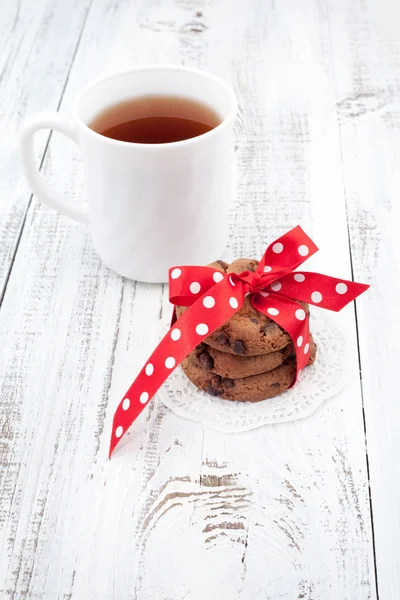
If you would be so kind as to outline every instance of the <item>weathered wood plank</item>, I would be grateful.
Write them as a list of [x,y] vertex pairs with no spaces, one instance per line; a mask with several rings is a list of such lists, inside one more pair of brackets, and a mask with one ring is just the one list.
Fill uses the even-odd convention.
[[[1,198],[0,207],[0,302],[2,297],[20,235],[31,194],[22,178],[18,150],[18,136],[22,121],[27,116],[43,110],[57,110],[91,0],[74,0],[68,3],[58,0],[32,2],[28,0],[7,0],[0,3],[0,163]],[[49,138],[49,131],[37,136],[37,160],[39,165]]]
[[382,599],[400,597],[399,561],[400,551],[399,533],[400,527],[399,511],[400,483],[396,475],[400,452],[397,424],[400,419],[398,368],[396,359],[395,342],[400,332],[398,312],[400,251],[398,241],[400,210],[398,200],[400,184],[399,160],[400,136],[400,59],[399,32],[400,6],[397,2],[351,2],[331,2],[331,26],[337,96],[337,108],[340,121],[340,137],[350,234],[352,244],[354,276],[370,283],[372,287],[365,299],[357,304],[363,391],[375,539],[377,574],[379,594]]
[[[351,308],[338,317],[350,331],[353,384],[309,419],[237,435],[221,435],[173,415],[156,400],[140,418],[111,462],[106,461],[110,425],[114,407],[141,365],[150,344],[149,328],[160,318],[168,319],[167,289],[124,281],[101,266],[83,229],[33,201],[0,313],[0,343],[5,352],[0,367],[0,395],[4,445],[0,454],[5,475],[1,481],[0,546],[0,590],[6,598],[197,599],[209,597],[234,599],[301,598],[310,600],[376,598],[362,410],[354,316]],[[345,277],[351,275],[330,33],[325,3],[309,0],[301,5],[293,0],[277,3],[179,0],[112,3],[96,0],[89,15],[60,108],[66,113],[77,88],[102,71],[145,62],[177,62],[204,67],[232,81],[242,106],[237,124],[238,191],[231,210],[229,256],[260,255],[268,241],[300,221],[325,251],[314,259],[314,267]],[[44,168],[47,179],[73,196],[82,179],[74,150],[57,137],[52,140]]]

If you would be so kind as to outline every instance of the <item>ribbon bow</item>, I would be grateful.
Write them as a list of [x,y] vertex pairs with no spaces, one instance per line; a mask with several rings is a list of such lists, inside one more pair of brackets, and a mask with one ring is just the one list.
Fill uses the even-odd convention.
[[174,267],[169,270],[170,298],[171,304],[189,307],[179,319],[174,318],[170,329],[148,360],[120,403],[114,415],[110,447],[110,456],[124,434],[171,373],[194,348],[214,331],[230,319],[242,306],[246,295],[250,294],[253,307],[273,320],[290,335],[296,352],[297,366],[295,383],[309,359],[310,345],[309,316],[299,302],[309,303],[333,311],[339,311],[366,290],[370,286],[311,272],[293,271],[319,249],[301,228],[297,226],[274,242],[268,247],[255,272],[245,271],[239,274],[227,274],[209,267],[189,266]]

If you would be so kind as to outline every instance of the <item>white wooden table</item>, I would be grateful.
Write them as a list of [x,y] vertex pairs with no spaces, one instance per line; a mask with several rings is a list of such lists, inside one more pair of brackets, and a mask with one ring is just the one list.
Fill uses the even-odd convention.
[[[0,596],[3,600],[210,600],[367,600],[397,600],[400,596],[400,492],[399,461],[400,392],[397,341],[399,337],[400,257],[400,2],[394,0],[23,0],[2,0],[0,8]],[[238,187],[231,209],[228,257],[260,256],[267,243],[299,222],[322,249],[313,265],[320,271],[373,284],[370,291],[336,318],[349,330],[352,378],[349,387],[307,419],[233,435],[217,433],[200,424],[179,418],[156,400],[144,412],[111,462],[106,457],[114,408],[141,366],[143,354],[150,350],[146,327],[169,316],[167,287],[125,281],[101,265],[84,228],[38,204],[22,179],[16,140],[23,118],[41,110],[58,110],[67,115],[75,92],[89,79],[128,65],[169,62],[201,67],[230,81],[239,97],[240,113],[236,123]],[[46,179],[59,190],[79,199],[82,177],[78,151],[58,136],[39,135],[36,155]]]

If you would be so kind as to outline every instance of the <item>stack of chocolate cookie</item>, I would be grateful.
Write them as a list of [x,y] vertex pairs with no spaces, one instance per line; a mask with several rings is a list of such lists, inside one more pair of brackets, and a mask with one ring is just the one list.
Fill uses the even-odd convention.
[[[182,367],[187,376],[196,386],[212,395],[231,400],[255,402],[276,396],[289,388],[294,381],[296,370],[295,352],[290,336],[269,318],[259,312],[252,306],[250,299],[246,297],[242,308],[227,322],[215,331],[182,362]],[[258,265],[257,261],[249,259],[238,259],[229,265],[221,260],[208,266],[227,273],[240,273],[246,270],[254,271]],[[314,362],[316,355],[316,346],[311,338],[309,366]],[[183,307],[177,307],[178,318],[187,309]],[[308,312],[309,306],[302,304],[303,308]]]

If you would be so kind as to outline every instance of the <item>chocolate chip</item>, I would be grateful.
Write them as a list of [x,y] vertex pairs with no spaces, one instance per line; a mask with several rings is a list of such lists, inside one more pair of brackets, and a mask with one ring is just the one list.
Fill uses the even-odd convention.
[[249,320],[253,323],[257,325],[259,324],[259,320],[255,317],[250,317],[251,318]]
[[256,272],[255,271],[258,265],[257,262],[253,261],[251,261],[248,266],[248,270],[252,272]]
[[205,350],[198,355],[198,359],[202,367],[207,370],[212,370],[214,367],[214,363],[213,359],[209,353]]
[[207,393],[213,396],[219,396],[221,392],[222,391],[218,390],[210,385],[206,387],[205,390]]
[[280,383],[276,382],[270,385],[272,386],[269,387],[278,388],[280,387]]
[[217,343],[229,346],[230,344],[229,338],[227,334],[223,331],[217,335],[215,339]]
[[244,342],[241,340],[235,340],[233,344],[233,350],[235,354],[244,355],[246,352],[246,348]]
[[226,272],[227,268],[228,268],[228,264],[225,262],[221,260],[217,260],[216,263],[220,265],[225,272]]
[[267,323],[260,329],[261,333],[262,333],[266,334],[269,330],[274,328],[275,327],[275,323]]
[[222,381],[222,385],[223,385],[227,388],[231,388],[235,386],[235,381],[229,378],[223,378]]

